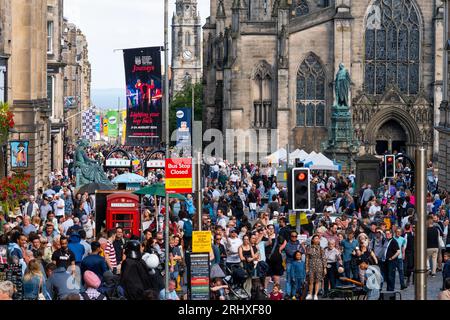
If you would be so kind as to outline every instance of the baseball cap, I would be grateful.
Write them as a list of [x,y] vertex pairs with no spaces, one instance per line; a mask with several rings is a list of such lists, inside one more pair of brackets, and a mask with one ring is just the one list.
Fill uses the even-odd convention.
[[231,228],[229,231],[229,233],[234,233],[232,232],[238,233],[237,229],[235,228]]

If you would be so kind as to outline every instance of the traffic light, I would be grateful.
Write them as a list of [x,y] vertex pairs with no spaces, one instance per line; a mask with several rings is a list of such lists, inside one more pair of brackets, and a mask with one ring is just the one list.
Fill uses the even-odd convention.
[[305,211],[311,209],[311,198],[310,194],[311,190],[310,183],[310,170],[307,168],[292,168],[290,176],[290,181],[289,185],[290,189],[290,197],[289,201],[291,204],[291,209],[295,211]]
[[394,178],[395,176],[395,155],[385,155],[385,178]]

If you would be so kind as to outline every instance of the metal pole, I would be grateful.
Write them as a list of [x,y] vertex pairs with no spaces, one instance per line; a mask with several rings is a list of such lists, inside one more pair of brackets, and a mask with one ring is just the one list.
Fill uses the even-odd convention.
[[415,258],[415,269],[414,273],[415,281],[415,300],[427,300],[427,270],[426,259],[427,237],[426,212],[426,148],[421,147],[416,150],[416,195],[417,221],[415,227]]
[[[169,150],[170,142],[169,117],[169,108],[170,110],[169,101],[169,65],[168,58],[169,60],[168,51],[169,50],[168,43],[168,26],[169,22],[168,9],[168,0],[164,0],[164,61],[165,65],[164,68],[165,72],[164,85],[164,95],[165,117],[166,159],[170,159],[170,154]],[[165,200],[165,298],[168,300],[170,271],[169,270],[169,196],[166,191]]]
[[197,152],[197,162],[196,167],[197,165],[196,174],[196,183],[197,203],[197,210],[199,222],[199,231],[202,231],[202,190],[201,175],[202,154],[201,152]]
[[191,110],[192,108],[191,115],[191,154],[193,158],[194,156],[194,151],[195,153],[194,146],[193,131],[195,120],[195,102],[194,97],[195,93],[194,92],[194,88],[193,77],[191,77],[191,89],[192,101]]

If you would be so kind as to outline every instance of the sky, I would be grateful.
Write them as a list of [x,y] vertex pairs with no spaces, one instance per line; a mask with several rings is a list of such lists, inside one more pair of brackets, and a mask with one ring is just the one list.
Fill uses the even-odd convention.
[[[92,88],[96,90],[101,89],[120,88],[124,87],[125,78],[122,51],[113,51],[117,49],[153,46],[164,46],[164,0],[65,0],[64,6],[64,16],[77,25],[87,37],[89,49],[89,59],[92,65]],[[198,0],[198,5],[203,25],[209,13],[209,0]],[[170,28],[175,7],[175,0],[169,0],[169,37],[171,32]],[[171,60],[169,55],[169,65]]]

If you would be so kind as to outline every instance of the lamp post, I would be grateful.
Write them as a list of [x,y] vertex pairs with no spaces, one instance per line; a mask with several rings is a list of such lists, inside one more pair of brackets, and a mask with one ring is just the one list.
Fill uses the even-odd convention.
[[191,155],[193,159],[194,157],[194,152],[193,135],[193,131],[195,119],[195,92],[194,88],[193,77],[188,73],[186,73],[184,79],[187,87],[188,83],[191,88],[191,96],[192,100],[191,105],[191,129],[190,127],[191,135]]
[[[168,58],[169,60],[168,51],[169,50],[168,43],[168,26],[169,22],[168,9],[168,0],[164,0],[164,68],[165,72],[164,83],[164,97],[165,119],[165,126],[166,162],[170,157],[170,153],[169,149],[170,143],[169,116],[170,107],[169,104],[169,73]],[[169,266],[169,196],[166,191],[165,198],[165,298],[168,299],[169,289],[169,279],[170,275]]]

